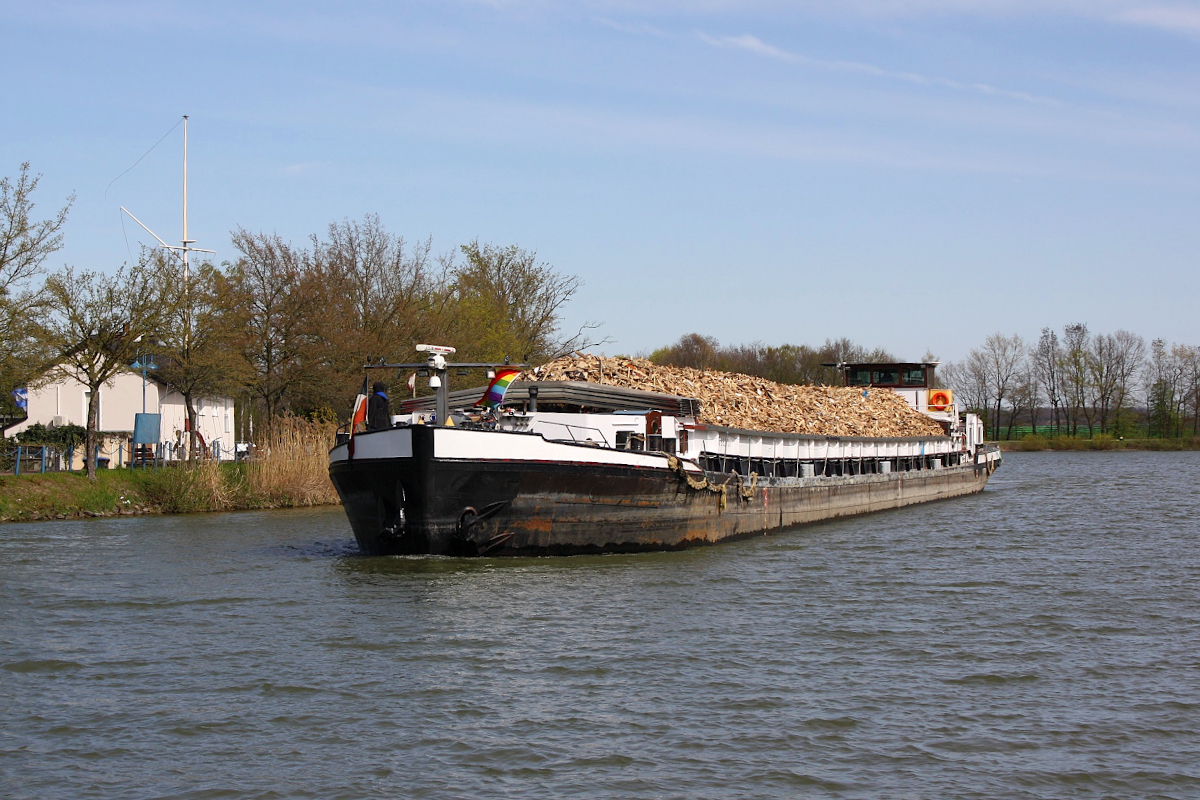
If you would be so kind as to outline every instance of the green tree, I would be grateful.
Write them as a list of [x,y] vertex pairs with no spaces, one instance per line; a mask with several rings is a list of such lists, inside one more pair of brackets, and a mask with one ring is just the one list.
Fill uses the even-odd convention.
[[47,322],[48,339],[57,353],[54,373],[76,379],[90,391],[86,429],[86,465],[88,477],[94,481],[96,474],[95,455],[99,422],[99,395],[102,387],[133,360],[141,341],[159,330],[161,303],[156,291],[155,273],[144,260],[129,268],[123,268],[110,275],[66,267],[47,278],[46,289],[53,310]]
[[538,362],[601,343],[588,340],[595,324],[587,323],[572,336],[560,337],[561,312],[583,284],[579,277],[560,273],[547,263],[537,261],[536,253],[516,246],[499,247],[474,241],[460,248],[467,260],[453,267],[451,291],[453,319],[449,331],[467,356],[483,359],[511,357],[513,361]]
[[716,369],[718,361],[719,342],[716,338],[695,333],[684,334],[675,344],[654,350],[648,359],[658,364],[699,369]]
[[46,219],[36,219],[33,197],[41,176],[31,175],[29,163],[23,163],[15,181],[7,177],[0,179],[0,390],[6,398],[13,389],[33,383],[46,369],[49,352],[41,324],[47,311],[45,294],[30,288],[30,281],[41,273],[45,260],[63,246],[62,230],[74,199],[73,194],[61,209]]
[[229,294],[221,292],[220,273],[211,263],[203,262],[186,270],[177,258],[155,254],[159,285],[171,288],[162,293],[159,327],[153,335],[158,377],[183,397],[187,418],[189,460],[197,454],[198,421],[196,403],[200,397],[213,395],[231,389],[236,379],[237,365],[233,347],[233,326],[226,303]]
[[222,301],[235,341],[234,352],[240,353],[244,368],[241,372],[242,382],[251,396],[259,402],[268,422],[288,407],[291,393],[316,366],[305,363],[312,348],[312,316],[318,306],[317,299],[307,288],[313,283],[307,276],[308,252],[293,247],[274,234],[253,234],[239,228],[233,234],[233,244],[242,255],[235,263],[228,265],[218,284],[225,297]]

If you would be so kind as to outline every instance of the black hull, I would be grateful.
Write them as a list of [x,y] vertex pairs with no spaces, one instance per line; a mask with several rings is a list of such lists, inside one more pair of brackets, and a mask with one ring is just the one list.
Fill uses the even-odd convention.
[[[665,458],[642,458],[654,465],[602,464],[565,460],[435,458],[434,437],[439,429],[417,425],[410,430],[412,452],[400,457],[370,457],[358,456],[331,460],[330,475],[341,497],[360,547],[366,554],[547,555],[679,549],[753,535],[809,522],[864,513],[979,492],[998,462],[883,474],[745,481],[738,474],[707,474],[709,485],[699,488]],[[528,436],[523,434],[479,432],[478,436]],[[582,458],[596,450],[578,447]],[[385,436],[393,431],[356,437]]]

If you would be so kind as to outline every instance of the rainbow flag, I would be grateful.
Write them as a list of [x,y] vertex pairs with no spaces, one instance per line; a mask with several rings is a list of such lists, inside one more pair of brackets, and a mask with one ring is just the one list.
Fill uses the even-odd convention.
[[502,368],[496,371],[496,376],[490,383],[483,397],[478,404],[491,409],[497,409],[501,406],[507,389],[520,373],[520,369]]

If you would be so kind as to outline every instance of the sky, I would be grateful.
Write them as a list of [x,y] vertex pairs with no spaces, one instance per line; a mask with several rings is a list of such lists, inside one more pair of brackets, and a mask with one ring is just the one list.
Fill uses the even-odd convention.
[[172,244],[181,237],[181,115],[189,115],[189,235],[223,261],[237,258],[229,233],[239,226],[300,241],[338,221],[376,212],[390,230],[446,254],[471,240],[523,247],[584,285],[565,310],[565,329],[597,321],[607,354],[647,352],[695,331],[727,343],[814,344],[840,336],[908,358],[959,359],[994,331],[1036,339],[1040,328],[1084,321],[1095,331],[1131,330],[1147,337],[1200,345],[1195,307],[1200,290],[1200,8],[1198,0],[758,0],[667,0],[364,2],[153,2],[149,0],[0,0],[6,56],[0,95],[0,175],[14,176],[25,160],[43,176],[36,199],[46,216],[74,192],[64,248],[47,265],[113,270],[153,240],[118,210],[122,205]]

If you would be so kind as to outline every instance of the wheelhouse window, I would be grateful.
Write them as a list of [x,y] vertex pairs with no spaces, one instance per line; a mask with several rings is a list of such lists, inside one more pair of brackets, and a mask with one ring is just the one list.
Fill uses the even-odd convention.
[[876,386],[893,386],[899,384],[899,371],[894,369],[884,369],[882,370],[874,370],[872,378],[872,384]]
[[922,366],[904,371],[903,376],[903,385],[911,387],[922,387],[926,385],[925,369]]
[[863,369],[848,370],[848,385],[855,386],[869,386],[871,383],[871,371]]

